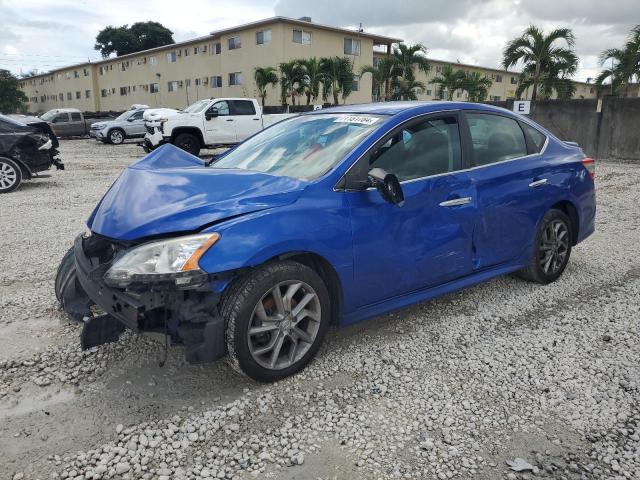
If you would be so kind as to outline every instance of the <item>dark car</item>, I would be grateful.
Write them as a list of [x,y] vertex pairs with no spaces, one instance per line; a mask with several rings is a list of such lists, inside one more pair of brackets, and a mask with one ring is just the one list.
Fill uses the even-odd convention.
[[381,104],[342,106],[305,114],[273,125],[207,163],[169,144],[161,147],[124,170],[98,204],[86,223],[92,233],[79,236],[61,263],[54,287],[66,313],[84,324],[82,339],[84,348],[117,339],[123,329],[163,332],[174,342],[184,344],[188,362],[210,361],[227,355],[232,366],[257,380],[274,381],[301,370],[316,354],[330,324],[347,325],[509,273],[545,285],[561,277],[574,247],[594,232],[596,205],[594,184],[595,164],[577,145],[561,140],[527,118],[499,108],[471,103],[435,102],[390,102]]
[[22,121],[0,114],[0,193],[8,193],[18,188],[23,180],[31,178],[41,171],[48,170],[53,164],[59,169],[64,169],[64,165],[56,158],[59,144],[56,136],[47,123],[36,118],[32,120],[27,117]]

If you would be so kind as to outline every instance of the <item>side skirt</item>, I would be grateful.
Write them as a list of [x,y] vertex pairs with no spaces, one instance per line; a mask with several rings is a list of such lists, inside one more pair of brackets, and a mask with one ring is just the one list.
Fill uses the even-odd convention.
[[351,324],[400,309],[444,295],[488,280],[495,277],[511,273],[520,269],[522,265],[513,265],[511,264],[486,270],[440,285],[396,297],[374,304],[362,307],[342,317],[339,325],[347,325]]

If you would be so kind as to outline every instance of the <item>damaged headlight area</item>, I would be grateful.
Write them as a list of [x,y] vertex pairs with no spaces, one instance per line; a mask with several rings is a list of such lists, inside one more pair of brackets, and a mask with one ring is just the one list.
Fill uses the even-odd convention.
[[181,288],[192,288],[203,284],[207,279],[207,274],[199,267],[198,262],[204,253],[217,242],[220,237],[218,233],[205,233],[149,242],[129,250],[116,260],[104,276],[105,283],[111,287],[126,288],[138,283],[146,284],[150,283],[159,284]]

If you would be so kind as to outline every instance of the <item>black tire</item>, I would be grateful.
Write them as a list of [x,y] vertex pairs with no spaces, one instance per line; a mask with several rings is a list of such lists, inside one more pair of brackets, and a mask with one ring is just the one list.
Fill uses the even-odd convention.
[[[551,209],[544,216],[537,230],[533,250],[529,264],[526,268],[516,272],[517,276],[525,280],[541,284],[548,284],[558,279],[564,271],[568,263],[570,257],[573,239],[572,236],[572,226],[571,221],[565,213],[556,209]],[[544,261],[548,256],[549,248],[545,242],[545,230],[553,225],[562,225],[562,231],[567,232],[562,236],[566,238],[566,244],[560,248],[556,247],[557,254],[565,253],[561,261],[552,259],[545,262]],[[546,272],[543,264],[554,262],[550,269]]]
[[177,136],[173,142],[174,145],[182,149],[195,156],[199,155],[201,147],[199,139],[195,135],[187,133],[182,133]]
[[55,295],[63,310],[67,313],[71,320],[77,322],[81,322],[84,316],[90,313],[90,307],[92,303],[80,285],[77,279],[73,247],[67,251],[62,259],[57,271],[54,285]]
[[[313,269],[294,261],[281,261],[267,264],[236,280],[229,288],[223,297],[221,312],[225,322],[225,334],[228,353],[228,362],[235,370],[261,382],[273,382],[294,374],[303,369],[313,358],[322,344],[330,323],[330,300],[326,286],[321,278]],[[266,368],[258,363],[250,351],[248,333],[254,310],[274,286],[287,281],[302,282],[311,287],[316,295],[321,309],[319,325],[315,337],[305,353],[301,358],[285,368],[275,369]]]
[[23,176],[22,171],[19,165],[11,159],[3,157],[0,157],[0,193],[8,193],[17,189],[21,184]]
[[110,130],[107,136],[109,143],[117,145],[123,143],[126,137],[125,132],[121,129],[117,128]]

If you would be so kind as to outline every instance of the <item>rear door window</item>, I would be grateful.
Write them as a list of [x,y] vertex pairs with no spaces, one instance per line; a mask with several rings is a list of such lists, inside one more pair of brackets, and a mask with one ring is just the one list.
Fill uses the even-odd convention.
[[252,101],[235,100],[230,101],[231,107],[232,115],[255,115],[256,111],[254,105]]
[[526,135],[528,136],[533,148],[530,153],[539,153],[543,148],[547,138],[546,135],[539,131],[535,128],[523,122],[519,122]]
[[72,112],[71,115],[71,121],[73,122],[77,122],[81,121],[81,114],[78,112]]
[[478,113],[467,113],[466,116],[469,127],[472,143],[474,166],[486,165],[528,155],[525,137],[519,123],[515,120],[501,115]]

